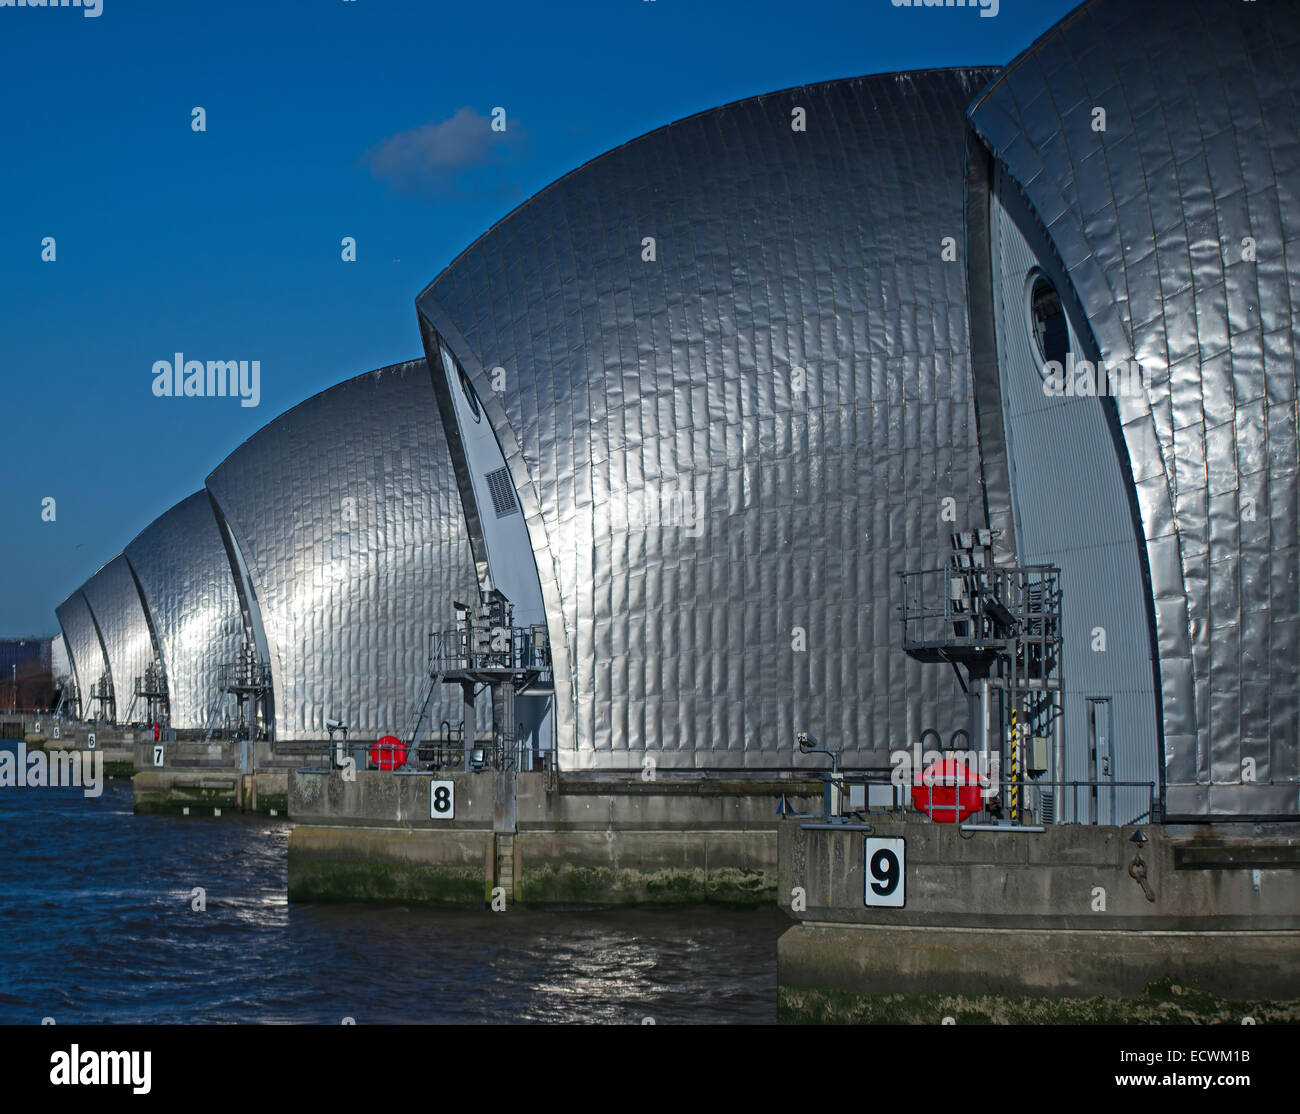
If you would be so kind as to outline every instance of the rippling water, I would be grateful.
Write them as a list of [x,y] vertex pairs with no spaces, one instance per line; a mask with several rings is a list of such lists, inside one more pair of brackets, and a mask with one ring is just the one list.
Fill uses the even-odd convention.
[[[129,782],[115,781],[95,800],[74,789],[0,789],[0,940],[0,1023],[157,1022],[337,1023],[346,1016],[365,1023],[554,1022],[770,1022],[775,1020],[776,939],[790,922],[777,910],[647,909],[571,913],[513,910],[505,913],[444,911],[401,905],[288,905],[285,894],[288,824],[272,820],[134,817]],[[206,890],[206,912],[191,910],[194,888]]]

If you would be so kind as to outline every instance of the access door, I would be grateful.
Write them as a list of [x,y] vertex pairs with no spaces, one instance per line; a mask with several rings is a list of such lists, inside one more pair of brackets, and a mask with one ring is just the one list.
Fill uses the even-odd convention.
[[1117,824],[1115,795],[1112,723],[1112,707],[1110,698],[1090,697],[1087,702],[1088,718],[1090,820],[1094,824],[1109,825]]

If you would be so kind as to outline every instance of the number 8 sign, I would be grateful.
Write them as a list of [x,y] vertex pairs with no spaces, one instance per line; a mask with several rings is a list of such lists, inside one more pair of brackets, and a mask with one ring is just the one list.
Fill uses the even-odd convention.
[[450,780],[431,780],[430,785],[430,813],[431,819],[440,820],[454,820],[454,782]]
[[903,907],[905,903],[905,841],[901,838],[874,838],[868,837],[865,842],[865,906]]

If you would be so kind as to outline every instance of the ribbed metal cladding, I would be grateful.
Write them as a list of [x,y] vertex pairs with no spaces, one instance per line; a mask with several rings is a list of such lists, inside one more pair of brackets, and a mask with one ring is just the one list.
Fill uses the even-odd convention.
[[132,705],[136,678],[142,676],[154,658],[155,651],[141,598],[130,568],[122,555],[109,562],[87,581],[82,591],[99,631],[112,679],[117,720],[119,724],[143,720],[148,708],[139,702],[133,710]]
[[[267,638],[274,689],[276,738],[280,741],[326,737],[325,719],[336,715],[351,727],[352,738],[402,732],[422,690],[431,631],[455,625],[452,600],[476,601],[473,563],[426,363],[418,359],[361,375],[311,398],[263,428],[216,468],[206,482],[248,565]],[[457,723],[462,715],[459,690],[442,687],[429,709],[435,731],[442,718]],[[479,726],[490,726],[489,700],[478,700]]]
[[125,556],[135,574],[152,620],[167,680],[171,726],[182,729],[203,729],[224,698],[220,685],[219,666],[235,659],[244,636],[235,584],[207,490],[196,493],[159,517],[126,548]]
[[65,642],[80,700],[80,713],[83,719],[92,719],[95,708],[89,697],[91,689],[109,669],[101,640],[83,592],[79,589],[56,608],[56,614]]
[[[1300,811],[1300,532],[1300,445],[1297,429],[1294,341],[1300,282],[1300,211],[1294,185],[1300,178],[1300,8],[1283,0],[1132,3],[1096,0],[1075,12],[1018,59],[973,104],[970,117],[981,137],[1024,191],[1066,269],[1105,361],[1136,358],[1153,376],[1147,397],[1117,399],[1146,538],[1161,671],[1167,808],[1171,815],[1294,815]],[[1097,107],[1105,109],[1105,131],[1093,130]]]
[[[647,753],[665,767],[766,768],[794,765],[793,739],[799,729],[841,746],[850,765],[878,762],[932,725],[947,732],[966,721],[966,705],[950,671],[914,665],[899,650],[895,572],[946,562],[950,531],[985,524],[971,399],[962,213],[966,105],[992,70],[949,70],[838,81],[759,97],[695,116],[618,148],[554,184],[503,220],[455,261],[418,299],[426,343],[443,336],[468,374],[501,444],[530,531],[556,656],[558,758],[565,768],[635,768]],[[506,390],[494,394],[490,370],[504,367]],[[794,109],[806,110],[807,131],[792,128]],[[943,261],[945,236],[956,246],[953,262]]]

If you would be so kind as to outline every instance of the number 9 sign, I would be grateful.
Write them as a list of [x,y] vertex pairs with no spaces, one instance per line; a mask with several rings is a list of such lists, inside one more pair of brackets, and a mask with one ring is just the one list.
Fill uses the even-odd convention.
[[865,842],[865,906],[903,907],[905,903],[905,841],[901,838],[874,838],[868,837]]

